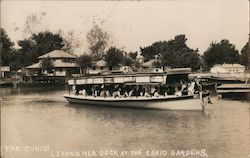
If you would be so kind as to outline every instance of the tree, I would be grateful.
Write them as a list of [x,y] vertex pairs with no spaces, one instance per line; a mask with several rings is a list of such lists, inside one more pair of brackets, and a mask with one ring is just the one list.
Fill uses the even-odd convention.
[[53,60],[49,57],[47,57],[43,59],[42,60],[39,66],[40,66],[41,69],[44,70],[50,71],[54,66]]
[[123,51],[114,47],[110,47],[107,51],[105,57],[105,61],[106,59],[107,65],[108,65],[110,70],[112,70],[113,67],[116,67],[120,65],[121,64],[122,64],[124,56],[123,55]]
[[156,42],[149,46],[145,47],[144,48],[140,47],[141,55],[143,55],[145,60],[146,61],[147,61],[154,58],[154,56],[160,53],[161,51],[162,53],[162,48],[163,42],[161,41],[157,42]]
[[231,44],[228,40],[224,39],[219,42],[221,43],[212,42],[207,50],[204,52],[203,57],[202,57],[206,65],[210,68],[214,65],[217,64],[229,63],[231,64],[235,63],[239,63],[239,54],[237,49],[236,51],[235,45]]
[[63,39],[59,34],[55,34],[51,32],[47,31],[43,32],[40,32],[32,35],[30,38],[18,41],[18,45],[22,48],[19,49],[19,52],[25,59],[22,64],[24,66],[30,65],[31,64],[37,61],[37,57],[57,49],[60,50],[62,49],[64,45],[63,43]]
[[136,51],[137,52],[132,52],[132,51],[128,53],[128,55],[131,59],[136,60],[138,52]]
[[82,76],[82,70],[84,70],[84,74],[86,74],[87,67],[88,68],[92,66],[92,57],[89,55],[84,54],[84,55],[79,56],[76,60],[76,62],[79,66],[80,68],[80,72]]
[[153,43],[152,45],[144,48],[141,48],[142,55],[144,56],[146,61],[152,59],[156,56],[160,56],[160,60],[161,62],[154,63],[154,65],[158,67],[162,66],[173,67],[171,68],[182,67],[191,67],[193,71],[194,70],[198,70],[202,64],[200,56],[198,53],[198,49],[194,50],[194,49],[188,47],[186,43],[187,39],[185,35],[176,35],[175,38],[168,41],[161,41]]
[[90,52],[94,58],[94,60],[98,60],[102,58],[105,50],[108,44],[109,36],[107,32],[106,32],[100,27],[96,24],[95,23],[93,27],[87,34],[87,40],[89,47]]
[[129,66],[133,65],[134,61],[129,57],[125,56],[123,56],[122,63],[124,66]]
[[14,52],[14,47],[13,49],[14,44],[10,39],[7,34],[3,28],[0,28],[0,53],[1,57],[0,60],[1,66],[9,66],[14,57],[15,57]]
[[240,56],[240,63],[245,66],[248,66],[249,63],[250,53],[249,43],[247,42],[243,48],[242,48]]

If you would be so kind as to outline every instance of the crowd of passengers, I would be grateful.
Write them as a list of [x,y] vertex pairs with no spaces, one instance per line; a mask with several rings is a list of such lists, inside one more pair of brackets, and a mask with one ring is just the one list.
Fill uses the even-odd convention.
[[146,85],[129,85],[119,84],[99,85],[90,85],[82,87],[76,87],[76,95],[92,96],[97,97],[95,96],[108,97],[130,97],[134,96],[137,97],[141,96],[150,97],[154,96],[155,97],[171,95],[181,96],[184,95],[192,94],[196,91],[197,87],[195,82],[192,82],[180,81],[178,82],[173,82],[172,84],[156,85],[150,85],[152,86]]

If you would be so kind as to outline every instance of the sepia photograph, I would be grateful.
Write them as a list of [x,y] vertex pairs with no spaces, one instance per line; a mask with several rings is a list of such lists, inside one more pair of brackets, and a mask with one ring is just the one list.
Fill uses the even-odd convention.
[[61,0],[0,0],[0,103],[1,125],[0,131],[1,153],[0,158],[250,158],[250,0],[244,0]]

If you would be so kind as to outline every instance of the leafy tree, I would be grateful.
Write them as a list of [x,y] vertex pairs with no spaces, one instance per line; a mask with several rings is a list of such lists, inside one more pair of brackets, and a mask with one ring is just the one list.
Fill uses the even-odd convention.
[[131,59],[136,60],[136,59],[138,52],[137,51],[135,52],[129,52],[128,55]]
[[133,65],[134,67],[135,72],[136,71],[140,68],[142,67],[140,66],[142,66],[140,62],[136,60]]
[[245,66],[248,66],[249,62],[250,54],[250,49],[248,41],[243,48],[242,48],[240,56],[240,63]]
[[198,53],[198,49],[196,50],[193,49],[188,47],[186,43],[187,39],[185,35],[179,35],[174,37],[174,39],[167,41],[161,41],[153,43],[152,45],[144,48],[143,49],[141,48],[142,55],[144,56],[146,61],[152,59],[157,55],[161,56],[160,57],[160,61],[162,62],[154,63],[157,67],[163,66],[174,67],[172,68],[179,67],[190,67],[194,70],[198,70],[201,64],[202,64],[200,56]]
[[89,55],[84,54],[84,55],[79,56],[76,60],[76,62],[79,66],[81,70],[80,69],[81,76],[82,74],[82,70],[84,70],[84,74],[86,74],[87,68],[91,67],[92,65],[92,57]]
[[134,62],[130,57],[124,56],[122,60],[122,64],[125,66],[129,66],[133,65]]
[[114,47],[110,47],[107,51],[105,57],[105,61],[106,59],[107,65],[108,65],[110,70],[112,70],[113,67],[116,67],[120,65],[121,64],[122,64],[124,56],[123,55],[123,51]]
[[8,64],[11,68],[11,69],[16,71],[21,68],[24,67],[23,63],[27,60],[25,55],[24,57],[23,54],[18,51],[18,50],[14,48],[11,52],[10,55],[11,53],[11,57],[9,61],[9,64]]
[[59,34],[55,34],[51,32],[47,31],[43,32],[40,32],[32,35],[30,38],[18,41],[18,45],[22,48],[19,49],[20,54],[25,57],[25,59],[22,64],[24,66],[26,66],[36,62],[38,56],[40,56],[49,52],[57,49],[60,50],[62,49],[64,45],[63,43],[63,39]]
[[184,52],[177,52],[177,65],[174,67],[190,67],[194,70],[198,70],[202,64],[200,56],[197,51],[190,49],[192,50],[184,50]]
[[54,66],[53,60],[49,57],[47,57],[43,59],[42,60],[39,66],[40,66],[41,69],[44,70],[50,71]]
[[158,42],[153,43],[151,46],[143,47],[145,48],[140,47],[141,55],[143,55],[145,60],[146,61],[147,61],[154,58],[154,56],[160,53],[161,51],[162,53],[162,50],[163,42],[160,41]]
[[109,37],[108,33],[103,30],[103,29],[96,24],[95,24],[91,30],[87,33],[87,40],[89,47],[90,52],[94,58],[94,60],[98,60],[102,58],[103,56],[103,54],[108,44]]
[[13,49],[14,44],[10,39],[7,34],[3,28],[0,28],[0,53],[1,57],[0,60],[1,66],[9,66],[15,55],[14,54],[14,47]]
[[205,63],[209,68],[216,64],[230,63],[231,64],[235,63],[239,63],[239,54],[237,49],[236,51],[235,45],[231,44],[228,40],[224,39],[219,42],[221,43],[212,42],[207,50],[204,52],[203,57],[202,57]]

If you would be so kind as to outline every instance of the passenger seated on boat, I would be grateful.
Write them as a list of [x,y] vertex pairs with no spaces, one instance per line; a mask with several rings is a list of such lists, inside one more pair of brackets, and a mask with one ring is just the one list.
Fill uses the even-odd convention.
[[159,97],[160,95],[157,91],[154,93],[154,97]]
[[186,87],[185,83],[182,81],[180,82],[181,90],[182,92]]
[[189,84],[187,90],[189,95],[194,94],[195,88],[194,90],[195,84],[195,82],[191,82],[193,83]]
[[85,96],[87,96],[87,94],[85,89],[83,89],[79,91],[79,94]]
[[145,89],[144,87],[140,93],[140,96],[144,96],[145,94]]
[[137,86],[135,86],[133,91],[132,96],[137,96],[135,97],[139,96],[139,87]]
[[150,97],[151,95],[150,94],[150,90],[151,89],[147,88],[145,90],[144,96],[146,97]]
[[174,95],[179,96],[183,95],[182,94],[179,83],[175,83],[175,87],[174,90],[175,88],[174,92],[175,90]]
[[113,93],[113,97],[121,97],[120,92],[121,89],[120,89],[118,85],[115,85],[114,92]]
[[98,91],[97,87],[94,87],[93,94],[94,97],[98,96]]
[[75,95],[77,95],[78,97],[79,93],[79,89],[76,89]]
[[121,97],[120,92],[121,91],[115,91],[114,93],[113,91],[113,96],[114,98],[119,97]]
[[130,89],[128,85],[127,84],[124,88],[124,97],[128,97],[129,95],[129,93]]
[[145,88],[142,87],[142,85],[139,85],[139,87],[138,92],[139,96],[144,96],[145,92]]
[[105,88],[103,84],[100,89],[100,95],[101,97],[105,97]]
[[169,89],[169,90],[168,94],[170,95],[174,95],[175,93],[175,85],[174,84],[170,84]]
[[120,86],[119,90],[120,88],[119,92],[120,90],[120,94],[123,98],[125,95],[125,86],[124,85]]
[[135,90],[134,88],[133,96],[139,97],[137,96],[143,96],[144,95],[144,91],[141,85],[137,86],[136,86]]
[[100,91],[100,96],[102,97],[106,97],[107,95],[108,89],[107,91],[106,86],[105,88],[103,84]]
[[182,85],[181,89],[182,95],[187,95],[188,94],[187,87],[187,83],[183,81],[183,83],[181,80],[181,85]]
[[134,89],[131,89],[128,94],[128,97],[131,97],[133,95]]
[[112,94],[108,91],[110,90],[106,90],[105,93],[107,97],[110,97],[111,95]]
[[94,93],[95,89],[93,85],[91,88],[91,93],[90,91],[92,97],[93,95],[94,97]]
[[144,96],[146,97],[150,97],[151,96],[149,92],[145,92]]
[[159,89],[159,94],[165,96],[167,95],[167,89],[165,85],[161,85]]
[[105,90],[101,90],[100,95],[101,97],[105,97],[105,93],[106,95]]
[[182,92],[180,91],[178,91],[176,92],[175,93],[176,96],[181,96],[182,94]]
[[126,97],[124,98],[129,97],[129,92],[126,92],[125,90],[124,97]]
[[151,96],[154,96],[155,91],[156,93],[156,88],[152,87],[150,91]]

